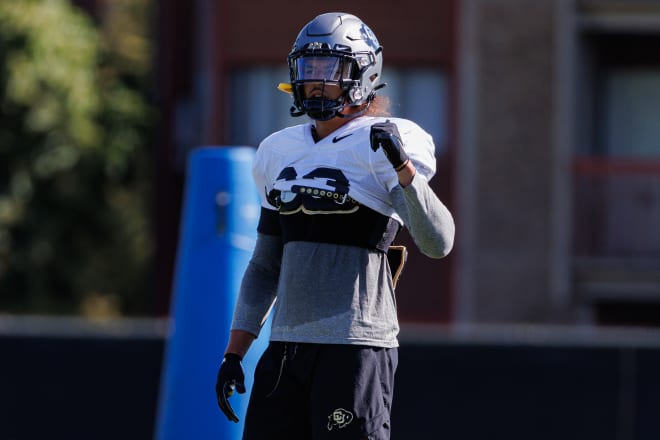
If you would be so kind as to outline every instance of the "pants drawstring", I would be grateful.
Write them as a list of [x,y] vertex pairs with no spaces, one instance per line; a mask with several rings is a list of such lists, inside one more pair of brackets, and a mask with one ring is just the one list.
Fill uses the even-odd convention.
[[[269,397],[275,392],[279,385],[287,359],[288,345],[288,343],[284,343],[284,347],[277,379],[273,389],[272,388],[271,392],[266,395],[266,397]],[[297,349],[297,345],[294,345],[294,351],[293,356],[295,356],[295,353]]]

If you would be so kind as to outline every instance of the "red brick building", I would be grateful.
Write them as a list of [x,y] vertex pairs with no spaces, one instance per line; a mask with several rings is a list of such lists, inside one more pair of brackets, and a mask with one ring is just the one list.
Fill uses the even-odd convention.
[[267,133],[295,121],[288,118],[288,98],[274,89],[278,82],[286,81],[285,58],[299,29],[314,16],[329,9],[355,13],[372,27],[384,47],[384,78],[397,115],[412,118],[434,135],[438,149],[438,174],[431,184],[451,209],[458,223],[455,251],[446,260],[432,261],[414,252],[402,278],[398,296],[402,319],[409,322],[454,323],[607,323],[658,324],[660,313],[660,131],[655,121],[660,113],[660,9],[655,1],[577,0],[349,1],[336,1],[330,6],[313,3],[301,8],[261,0],[238,2],[164,0],[158,3],[158,95],[162,116],[158,139],[156,216],[158,228],[158,291],[165,311],[177,241],[179,205],[186,153],[199,145],[255,145]]

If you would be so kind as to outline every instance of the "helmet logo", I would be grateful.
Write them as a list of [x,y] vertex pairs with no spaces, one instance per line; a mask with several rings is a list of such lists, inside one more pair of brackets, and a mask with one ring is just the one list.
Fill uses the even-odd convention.
[[306,49],[311,50],[320,50],[324,48],[324,44],[320,42],[312,42],[307,45]]
[[363,39],[367,44],[369,46],[375,51],[379,48],[379,44],[377,40],[375,35],[371,29],[363,23],[360,30]]

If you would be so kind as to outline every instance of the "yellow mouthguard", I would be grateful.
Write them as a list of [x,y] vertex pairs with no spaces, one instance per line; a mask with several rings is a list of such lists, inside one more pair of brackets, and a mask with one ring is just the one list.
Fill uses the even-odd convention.
[[292,85],[289,83],[279,83],[279,84],[277,87],[280,91],[291,94],[292,92]]

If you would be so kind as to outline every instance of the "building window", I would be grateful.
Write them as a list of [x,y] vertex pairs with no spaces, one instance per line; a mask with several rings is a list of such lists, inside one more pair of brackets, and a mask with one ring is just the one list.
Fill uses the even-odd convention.
[[660,70],[614,69],[603,73],[602,87],[598,92],[603,106],[596,110],[599,117],[595,125],[597,142],[593,146],[592,154],[579,157],[576,163],[577,202],[576,211],[579,226],[575,235],[578,254],[584,255],[622,257],[660,257],[660,171],[660,127],[656,122],[660,109]]
[[[578,140],[574,165],[574,281],[578,297],[592,304],[596,322],[607,324],[660,324],[660,244],[660,126],[657,122],[660,112],[660,32],[605,32],[583,35],[580,70],[582,76],[578,89]],[[652,309],[656,318],[649,318]]]
[[578,255],[587,256],[641,258],[660,257],[660,155],[660,126],[657,122],[660,111],[660,63],[655,63],[645,55],[654,53],[652,47],[660,47],[659,38],[642,37],[609,36],[589,39],[591,64],[588,68],[590,81],[585,84],[591,105],[584,114],[592,116],[580,121],[584,131],[576,160],[575,250]]
[[301,119],[290,117],[291,97],[277,89],[279,83],[288,82],[288,70],[284,67],[279,68],[267,67],[259,67],[235,70],[231,77],[231,104],[228,110],[231,131],[230,142],[234,145],[246,145],[255,147],[267,136],[273,132],[282,128],[300,123]]
[[601,93],[604,98],[602,122],[599,127],[602,139],[602,146],[606,155],[613,158],[660,159],[660,67],[617,67],[605,70],[603,84]]
[[417,123],[433,137],[436,147],[436,155],[440,156],[447,151],[447,106],[448,100],[446,75],[442,71],[435,69],[416,69],[388,69],[383,72],[387,86],[382,89],[382,93],[390,98],[392,104],[391,113],[395,116],[409,119]]

